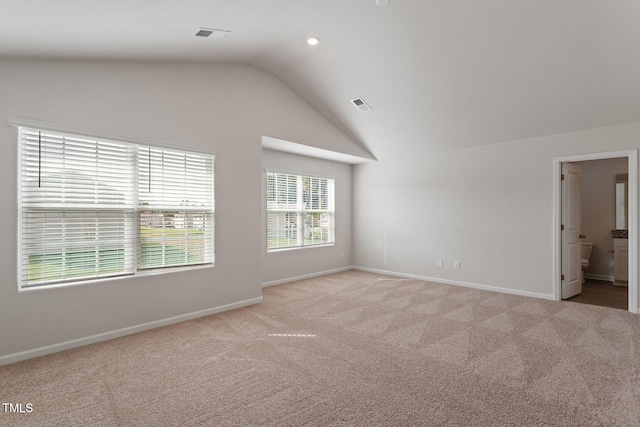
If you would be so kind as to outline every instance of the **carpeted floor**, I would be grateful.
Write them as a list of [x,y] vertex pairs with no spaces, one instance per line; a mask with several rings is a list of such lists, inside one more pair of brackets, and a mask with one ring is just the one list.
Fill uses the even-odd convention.
[[388,277],[357,271],[352,271],[266,288],[262,304],[194,320],[0,368],[0,399],[4,402],[32,403],[33,412],[18,414],[0,413],[0,426],[228,426],[352,426],[529,426],[637,426],[640,422],[640,316],[616,309],[565,302],[555,302],[420,281]]

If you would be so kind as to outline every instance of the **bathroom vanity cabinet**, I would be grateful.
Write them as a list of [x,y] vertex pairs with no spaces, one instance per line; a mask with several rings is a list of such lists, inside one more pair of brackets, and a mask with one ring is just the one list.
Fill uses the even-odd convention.
[[614,238],[614,285],[623,286],[628,286],[628,239],[618,238]]

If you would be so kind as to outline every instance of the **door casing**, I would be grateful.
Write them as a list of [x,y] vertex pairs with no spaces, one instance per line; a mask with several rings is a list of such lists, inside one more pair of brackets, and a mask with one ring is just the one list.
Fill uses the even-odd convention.
[[638,290],[638,158],[638,149],[627,150],[610,152],[581,154],[569,156],[555,157],[553,161],[553,267],[553,298],[557,301],[561,300],[561,276],[562,272],[561,259],[561,198],[562,194],[561,183],[561,167],[563,162],[574,162],[615,158],[628,158],[628,186],[629,201],[628,205],[629,213],[628,231],[629,243],[629,255],[628,310],[637,315],[639,311]]

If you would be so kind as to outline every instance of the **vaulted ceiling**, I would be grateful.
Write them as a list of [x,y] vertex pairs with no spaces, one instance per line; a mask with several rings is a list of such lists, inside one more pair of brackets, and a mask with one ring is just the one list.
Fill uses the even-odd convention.
[[[372,0],[3,0],[0,6],[0,57],[224,63],[247,64],[274,74],[344,132],[380,158],[387,151],[430,152],[640,121],[640,1],[628,0],[391,0],[383,7]],[[224,38],[206,38],[194,36],[201,27],[230,31]],[[349,101],[361,96],[374,110],[360,113]],[[310,35],[320,38],[318,46],[310,46],[305,42]]]

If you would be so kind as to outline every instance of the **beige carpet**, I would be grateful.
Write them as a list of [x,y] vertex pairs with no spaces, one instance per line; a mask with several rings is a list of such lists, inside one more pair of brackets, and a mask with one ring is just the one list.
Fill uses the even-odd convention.
[[555,302],[413,280],[405,280],[356,271],[351,271],[264,289],[264,303],[0,368],[0,401],[32,403],[33,413],[14,414],[0,412],[0,425],[87,426],[258,426],[262,425],[307,426],[434,426],[443,425],[512,426],[535,425],[572,426],[636,426],[640,424],[640,318],[625,311],[568,302]]

